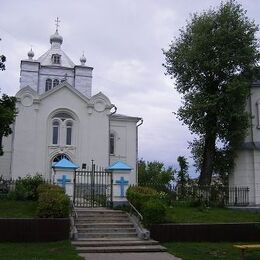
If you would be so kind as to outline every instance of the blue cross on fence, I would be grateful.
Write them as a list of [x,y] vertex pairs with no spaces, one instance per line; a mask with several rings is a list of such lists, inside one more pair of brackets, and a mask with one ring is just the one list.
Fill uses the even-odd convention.
[[116,180],[116,184],[119,184],[120,186],[120,197],[124,197],[125,195],[124,196],[125,192],[125,184],[126,186],[129,182],[130,181],[126,181],[123,176],[122,178],[121,176],[120,180]]
[[65,189],[66,185],[66,183],[68,183],[72,181],[69,179],[67,179],[67,175],[62,175],[62,178],[58,179],[57,180],[58,183],[61,184],[64,189]]

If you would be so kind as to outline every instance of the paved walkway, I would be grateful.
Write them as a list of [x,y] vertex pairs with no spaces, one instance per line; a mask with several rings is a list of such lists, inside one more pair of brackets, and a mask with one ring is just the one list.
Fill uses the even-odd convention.
[[86,260],[180,260],[180,258],[178,258],[168,253],[164,252],[152,252],[150,253],[89,253],[79,254],[80,256],[85,257]]

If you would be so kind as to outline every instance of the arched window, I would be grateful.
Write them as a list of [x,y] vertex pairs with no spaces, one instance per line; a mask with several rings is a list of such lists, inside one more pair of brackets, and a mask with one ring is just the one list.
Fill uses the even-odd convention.
[[46,91],[50,90],[52,87],[52,80],[51,79],[47,79],[46,81],[45,90]]
[[72,143],[72,122],[70,121],[66,123],[66,145],[71,145]]
[[53,120],[52,129],[52,144],[57,145],[59,140],[59,125],[60,125],[58,121],[56,119],[54,122]]
[[114,133],[110,133],[110,139],[109,146],[110,144],[109,148],[110,154],[113,155],[115,154],[115,134]]
[[59,112],[55,114],[52,118],[58,118],[62,120],[63,121],[67,119],[72,119],[73,121],[73,117],[69,114],[65,112]]
[[64,158],[70,161],[72,160],[65,154],[59,154],[55,156],[53,160],[53,163],[57,163],[58,162],[62,159]]
[[53,88],[57,86],[58,84],[59,86],[59,80],[58,79],[54,79],[53,84]]
[[55,64],[60,64],[60,57],[62,57],[58,54],[53,54],[52,57],[52,63]]
[[60,146],[64,147],[63,146],[67,145],[69,146],[74,145],[77,139],[75,135],[76,131],[75,130],[75,126],[77,130],[77,123],[73,115],[65,110],[66,111],[60,110],[53,114],[51,118],[50,125],[50,139],[51,145]]

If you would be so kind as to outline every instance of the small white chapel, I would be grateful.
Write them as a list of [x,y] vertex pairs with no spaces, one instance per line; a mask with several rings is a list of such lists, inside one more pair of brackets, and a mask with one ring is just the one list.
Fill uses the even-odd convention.
[[59,34],[57,18],[57,28],[54,34],[50,36],[50,49],[35,60],[32,48],[28,53],[28,58],[21,61],[20,72],[20,90],[16,93],[17,103],[17,116],[13,128],[13,133],[3,140],[4,155],[0,157],[0,176],[16,179],[27,175],[42,174],[47,180],[53,173],[52,166],[63,158],[83,169],[94,160],[95,164],[106,168],[119,161],[130,167],[131,171],[129,177],[125,177],[131,185],[137,183],[138,132],[138,128],[142,123],[142,119],[138,117],[116,114],[117,108],[104,93],[92,94],[92,67],[86,65],[86,59],[83,54],[79,60],[79,64],[75,64],[62,49],[63,37]]

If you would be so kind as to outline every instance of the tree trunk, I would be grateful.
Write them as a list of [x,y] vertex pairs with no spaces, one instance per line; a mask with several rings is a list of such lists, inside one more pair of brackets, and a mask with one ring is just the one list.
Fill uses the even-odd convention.
[[201,171],[199,179],[199,186],[207,186],[211,184],[211,180],[213,171],[213,167],[215,156],[215,147],[216,135],[214,134],[208,134],[207,132],[205,139],[204,149],[203,154],[203,159]]

